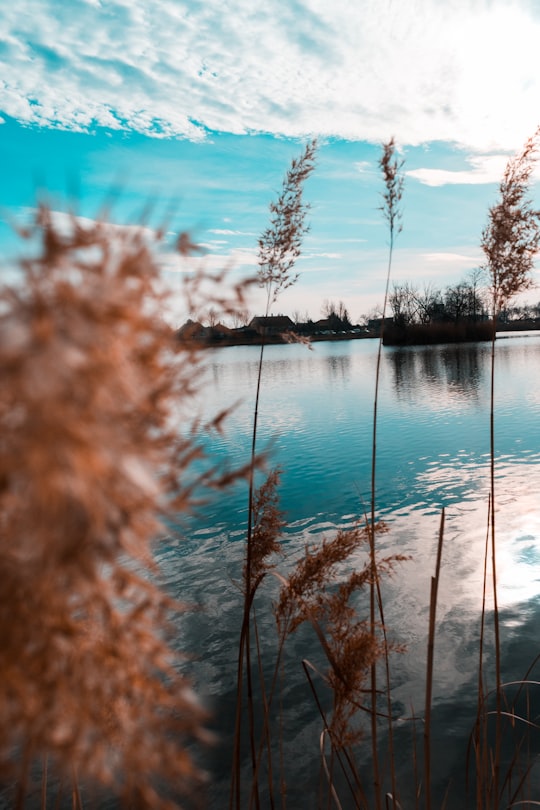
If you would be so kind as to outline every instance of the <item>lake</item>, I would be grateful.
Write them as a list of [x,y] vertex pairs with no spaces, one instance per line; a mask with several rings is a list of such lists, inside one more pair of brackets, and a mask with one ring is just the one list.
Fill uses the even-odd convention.
[[[390,530],[378,540],[381,552],[409,555],[382,584],[386,623],[390,637],[407,651],[392,657],[393,677],[392,700],[398,728],[397,746],[398,768],[407,807],[413,791],[410,714],[423,712],[430,579],[434,571],[441,507],[446,515],[435,646],[433,779],[436,796],[441,798],[450,782],[447,808],[474,807],[473,795],[466,805],[464,779],[468,737],[475,719],[478,645],[489,490],[489,429],[490,343],[383,349],[382,357],[377,446],[376,509]],[[371,450],[377,340],[314,343],[312,350],[297,344],[265,347],[257,450],[266,452],[268,467],[281,467],[280,502],[288,523],[284,533],[282,571],[308,544],[318,544],[338,528],[351,526],[369,511],[371,483]],[[207,805],[217,808],[227,806],[241,599],[238,584],[241,577],[247,509],[247,484],[237,484],[230,492],[217,494],[192,518],[177,525],[158,555],[167,588],[176,596],[202,609],[186,613],[178,623],[178,647],[194,657],[185,666],[211,712],[219,741],[204,759],[211,778]],[[540,647],[537,634],[540,606],[540,332],[517,336],[514,332],[497,338],[495,378],[496,505],[499,584],[504,679],[522,678]],[[300,666],[303,657],[324,666],[315,635],[307,628],[291,638],[283,703],[285,757],[289,808],[316,807],[321,722]],[[235,404],[222,435],[209,437],[205,447],[210,457],[232,467],[249,459],[259,346],[207,350],[205,382],[198,405],[206,418],[222,407]],[[276,629],[271,608],[277,585],[271,583],[257,604],[262,649],[271,659]],[[359,746],[357,767],[369,777],[370,755]]]

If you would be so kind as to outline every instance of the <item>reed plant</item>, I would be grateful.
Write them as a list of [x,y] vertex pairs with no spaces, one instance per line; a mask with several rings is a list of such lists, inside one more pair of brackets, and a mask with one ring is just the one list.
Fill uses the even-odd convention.
[[[23,808],[37,769],[43,780],[41,807],[60,802],[61,785],[71,785],[74,806],[82,806],[82,795],[114,794],[129,807],[172,808],[205,779],[193,753],[195,744],[208,742],[207,715],[181,671],[172,633],[172,617],[181,607],[156,585],[155,543],[165,534],[164,517],[191,510],[195,496],[209,486],[224,487],[228,476],[202,466],[201,426],[191,416],[201,367],[194,345],[179,342],[163,316],[166,303],[152,239],[144,227],[121,228],[59,215],[43,204],[23,236],[32,242],[31,258],[22,261],[19,280],[0,291],[0,526],[0,780],[15,785],[12,807]],[[210,279],[199,276],[188,283],[190,300],[207,299]],[[227,305],[242,298],[238,288]]]
[[[244,717],[243,688],[245,667],[246,705],[251,780],[243,792],[249,806],[261,807],[260,779],[263,751],[266,757],[268,806],[273,807],[276,801],[272,755],[271,715],[286,640],[301,624],[308,623],[313,629],[329,666],[325,674],[307,660],[302,663],[314,697],[321,711],[332,764],[337,757],[355,801],[363,795],[363,788],[354,764],[351,746],[364,731],[363,723],[358,724],[358,714],[370,718],[374,761],[377,762],[377,725],[380,719],[376,679],[376,662],[384,661],[389,682],[389,656],[393,648],[386,633],[379,577],[392,570],[396,562],[405,558],[397,554],[378,559],[374,535],[385,530],[384,524],[375,522],[375,506],[372,500],[371,522],[367,517],[365,526],[337,532],[333,538],[323,540],[320,549],[306,548],[305,555],[289,563],[290,573],[277,572],[272,561],[281,550],[279,539],[283,524],[278,507],[278,475],[274,470],[258,492],[254,487],[254,470],[264,352],[264,335],[260,351],[253,420],[245,563],[243,581],[244,609],[239,648],[237,679],[237,700],[230,807],[242,807],[241,764],[242,755],[241,738]],[[304,221],[308,208],[302,201],[303,183],[314,167],[315,145],[313,141],[287,173],[281,195],[271,206],[271,223],[259,241],[260,284],[266,289],[267,300],[266,315],[281,292],[297,280],[293,270],[307,228]],[[278,641],[273,673],[265,683],[258,641],[255,597],[260,586],[270,572],[282,583],[276,610]],[[381,166],[386,186],[383,210],[390,227],[389,275],[394,240],[398,231],[403,182],[393,140],[384,146]],[[317,674],[333,696],[330,718],[324,714],[312,673]],[[371,596],[369,619],[360,620],[353,603],[365,588]],[[360,570],[355,566],[351,575],[337,570],[368,547],[368,555]],[[337,800],[333,779],[333,765],[328,767],[323,753],[329,796]],[[371,679],[371,709],[365,703],[365,685],[368,674]],[[257,642],[256,664],[251,661],[251,634]],[[373,499],[376,450],[376,431],[374,426],[373,443]],[[391,730],[390,687],[386,691],[390,734]],[[256,741],[255,726],[262,727],[260,742]],[[256,692],[252,670],[260,673]],[[283,801],[283,775],[278,780]],[[375,795],[380,798],[380,786],[377,778]],[[381,347],[380,343],[377,372],[378,385]],[[377,394],[373,419],[376,425]],[[374,612],[377,598],[378,615]]]
[[[254,707],[251,652],[251,615],[254,597],[263,577],[265,555],[260,556],[260,534],[265,533],[273,538],[270,546],[274,551],[277,533],[276,527],[264,528],[264,523],[257,523],[257,532],[254,536],[254,510],[256,498],[260,501],[273,496],[277,483],[277,476],[271,474],[265,486],[257,496],[255,492],[255,471],[257,455],[257,436],[265,342],[263,331],[259,358],[253,415],[249,479],[248,486],[248,507],[246,537],[246,550],[243,583],[244,606],[238,653],[237,686],[237,702],[230,801],[230,806],[240,807],[241,796],[240,773],[240,758],[243,713],[243,690],[244,672],[246,677],[248,730],[254,779],[253,789],[258,797],[257,775],[258,771],[254,727]],[[299,158],[294,158],[285,176],[281,191],[276,200],[270,203],[270,224],[263,232],[258,241],[259,285],[265,290],[266,296],[265,318],[269,316],[272,306],[283,291],[296,282],[297,276],[294,272],[295,264],[301,252],[303,239],[308,229],[306,218],[309,208],[303,196],[305,182],[314,169],[317,144],[313,141],[308,143]],[[268,511],[263,510],[263,514],[268,518]],[[266,523],[269,527],[272,521],[266,519]]]
[[[377,448],[377,427],[382,350],[384,337],[384,325],[387,308],[395,239],[402,229],[402,215],[401,204],[404,186],[403,167],[404,161],[397,156],[397,150],[394,138],[382,145],[382,154],[378,164],[384,181],[383,203],[380,209],[388,225],[388,259],[384,297],[376,363],[372,431],[371,494],[369,532],[370,551],[372,571],[370,590],[370,619],[372,636],[377,633],[377,615],[385,634],[384,609],[376,563],[376,470]],[[382,807],[381,780],[379,762],[377,698],[378,694],[377,679],[377,665],[374,661],[371,667],[371,734],[374,792],[377,810]],[[397,788],[394,777],[395,769],[393,762],[394,755],[389,662],[388,654],[384,655],[385,669],[390,767],[392,778],[392,796],[397,797]]]
[[[184,675],[172,633],[179,605],[159,588],[155,553],[168,516],[191,512],[203,493],[243,477],[248,487],[246,540],[241,581],[241,620],[237,655],[236,702],[229,806],[236,809],[288,806],[284,756],[283,684],[290,678],[285,648],[295,634],[310,631],[315,653],[299,662],[321,722],[320,753],[322,785],[313,807],[403,808],[395,758],[391,655],[402,648],[388,636],[381,583],[406,558],[399,553],[381,554],[377,540],[388,528],[377,516],[377,430],[383,334],[378,343],[374,393],[370,506],[364,518],[289,557],[281,538],[287,522],[279,506],[280,470],[271,470],[257,488],[256,474],[264,462],[257,445],[265,345],[260,347],[249,456],[240,470],[217,470],[202,450],[203,431],[221,429],[225,411],[202,425],[192,410],[201,375],[201,352],[185,332],[181,339],[163,318],[168,299],[159,281],[158,235],[142,227],[119,228],[105,222],[83,223],[75,216],[58,217],[46,206],[39,206],[34,224],[21,235],[40,242],[34,257],[21,262],[21,279],[0,291],[0,362],[3,384],[0,394],[0,567],[3,577],[0,595],[0,779],[14,782],[13,807],[23,808],[36,774],[42,779],[42,807],[61,802],[61,785],[69,784],[72,807],[82,807],[86,796],[116,795],[127,808],[174,808],[191,799],[205,778],[197,758],[197,744],[208,744],[207,716]],[[479,654],[477,711],[470,737],[477,809],[535,805],[527,790],[531,769],[528,732],[536,730],[531,703],[536,685],[529,672],[521,682],[503,683],[497,585],[495,465],[495,334],[493,330],[491,359],[490,486]],[[529,286],[534,258],[540,245],[539,216],[528,195],[540,130],[508,164],[482,239],[492,298],[493,321],[512,296]],[[282,292],[298,279],[294,269],[307,231],[304,186],[315,166],[316,144],[312,141],[291,165],[259,243],[259,283],[266,291],[266,316]],[[445,515],[442,511],[429,602],[422,758],[413,747],[411,769],[415,774],[415,807],[432,808],[432,710],[438,589],[442,571]],[[230,288],[223,273],[211,276],[201,271],[186,274],[183,292],[190,312],[214,311],[231,315],[244,309],[246,281]],[[396,237],[401,229],[403,165],[393,139],[382,145],[383,215],[388,225],[389,243],[383,327]],[[494,681],[490,686],[486,670],[487,582],[489,568],[493,581]],[[276,642],[272,655],[261,647],[258,607],[275,612]],[[364,782],[357,761],[358,744],[370,748],[371,784]],[[186,257],[196,248],[183,233],[175,248]],[[502,763],[506,738],[515,744],[508,762]],[[388,756],[383,755],[383,722]]]
[[488,517],[489,550],[492,580],[495,675],[495,723],[494,746],[488,757],[486,748],[489,744],[485,715],[487,701],[483,662],[483,625],[480,643],[478,713],[476,728],[475,750],[477,758],[477,806],[499,808],[502,799],[501,758],[504,693],[501,672],[501,645],[497,577],[496,517],[497,512],[495,462],[496,456],[495,433],[495,324],[501,312],[515,296],[532,285],[531,275],[540,243],[540,212],[534,208],[530,196],[530,180],[538,154],[540,132],[540,127],[526,142],[522,150],[508,161],[499,189],[499,199],[489,210],[488,222],[482,234],[481,246],[485,256],[484,269],[488,277],[493,325],[492,329],[490,391],[490,495]]

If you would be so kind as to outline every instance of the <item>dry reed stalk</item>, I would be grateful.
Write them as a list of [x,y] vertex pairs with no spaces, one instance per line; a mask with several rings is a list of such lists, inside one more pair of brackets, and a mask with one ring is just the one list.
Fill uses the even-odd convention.
[[[379,162],[385,187],[383,194],[383,204],[380,208],[388,224],[389,234],[389,246],[387,272],[376,365],[373,413],[371,481],[371,513],[369,536],[372,571],[372,581],[370,587],[370,611],[371,633],[375,635],[377,623],[376,618],[376,604],[378,608],[380,620],[384,628],[383,607],[376,566],[376,539],[375,535],[377,430],[378,402],[383,335],[388,298],[395,238],[402,229],[400,204],[402,199],[404,182],[402,171],[404,161],[397,158],[395,141],[392,137],[388,142],[383,144],[383,152]],[[376,709],[377,697],[377,672],[375,662],[371,669],[371,699],[372,709],[371,732],[374,784],[377,810],[381,808],[381,787],[378,744],[377,715]],[[388,660],[386,655],[386,692],[388,712],[388,724],[392,782],[392,794],[396,796],[392,722]]]
[[[309,142],[300,157],[293,159],[284,179],[281,192],[276,201],[270,202],[270,224],[258,240],[259,285],[266,290],[266,316],[282,291],[294,284],[297,278],[292,271],[301,251],[303,238],[308,229],[305,219],[310,207],[303,199],[304,184],[315,167],[316,141]],[[264,349],[264,335],[260,349],[253,418],[248,497],[248,508],[244,578],[244,607],[238,654],[237,691],[237,706],[234,737],[231,786],[229,806],[239,808],[241,799],[240,780],[240,752],[242,724],[242,683],[245,670],[246,676],[248,725],[253,773],[257,776],[257,763],[254,730],[254,713],[250,627],[250,612],[256,590],[260,582],[260,575],[254,579],[253,558],[254,483],[256,460],[256,449]],[[258,804],[258,778],[255,782],[255,799]]]
[[[276,615],[279,633],[292,634],[302,623],[309,622],[315,631],[330,666],[323,678],[332,691],[333,701],[332,717],[328,721],[324,715],[325,728],[335,751],[345,755],[357,790],[363,792],[359,777],[347,752],[362,736],[362,727],[354,722],[359,713],[373,713],[364,704],[364,696],[368,691],[365,686],[374,662],[390,652],[389,645],[373,634],[370,619],[359,620],[353,603],[360,591],[370,587],[373,570],[369,548],[363,567],[358,567],[358,560],[350,571],[351,556],[369,545],[369,529],[357,527],[350,530],[339,530],[331,540],[324,539],[319,547],[306,549],[304,556],[299,559],[282,588],[276,607]],[[404,559],[400,554],[377,560],[378,575],[391,572],[395,563]],[[345,566],[349,569],[346,575],[343,570]],[[379,532],[385,527],[377,526]]]
[[501,649],[497,581],[496,542],[495,455],[495,340],[496,320],[501,310],[512,297],[531,286],[531,273],[540,243],[539,212],[533,208],[529,196],[529,183],[537,157],[540,127],[532,137],[528,139],[520,153],[509,160],[499,187],[499,201],[490,208],[488,224],[482,233],[481,246],[486,258],[484,268],[489,275],[492,303],[493,329],[491,349],[490,420],[490,433],[491,563],[493,582],[495,650],[495,672],[497,709],[494,760],[494,789],[491,802],[495,810],[499,807],[499,780],[501,745],[501,714],[502,710],[501,687]]
[[161,516],[190,508],[195,486],[220,482],[208,471],[198,478],[191,470],[192,462],[201,458],[196,429],[188,429],[199,363],[191,347],[180,344],[162,318],[165,297],[159,292],[159,270],[143,229],[119,229],[102,222],[84,226],[74,217],[64,218],[61,227],[50,209],[42,205],[28,236],[41,238],[39,256],[22,262],[22,282],[0,290],[0,364],[3,384],[0,396],[0,566],[2,573],[0,604],[0,775],[20,774],[20,752],[32,760],[47,756],[49,774],[70,779],[72,774],[116,793],[124,803],[139,807],[173,808],[175,798],[189,792],[203,777],[190,752],[194,741],[208,742],[204,712],[185,678],[180,675],[178,658],[168,643],[171,614],[179,608],[153,583],[155,540],[163,532]]
[[424,771],[425,793],[425,804],[426,810],[431,810],[431,711],[433,680],[434,648],[437,598],[441,565],[442,552],[444,533],[445,511],[443,507],[441,514],[435,571],[435,575],[431,579],[430,607],[429,620],[427,666],[425,696],[424,731]]

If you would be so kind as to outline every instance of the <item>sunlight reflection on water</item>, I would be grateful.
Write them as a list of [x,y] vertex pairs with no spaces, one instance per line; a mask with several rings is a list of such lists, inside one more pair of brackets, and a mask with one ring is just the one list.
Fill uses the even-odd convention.
[[[443,561],[438,603],[434,700],[454,742],[455,752],[446,739],[448,770],[439,766],[441,785],[447,778],[470,729],[469,717],[459,714],[474,694],[488,514],[489,472],[489,345],[470,345],[384,350],[377,450],[377,509],[390,528],[379,540],[380,552],[410,555],[383,584],[384,613],[392,638],[406,645],[408,653],[395,659],[393,701],[403,717],[423,705],[430,580],[434,570],[441,509],[446,509]],[[301,346],[267,346],[260,413],[259,447],[271,446],[271,463],[282,467],[281,505],[289,522],[284,534],[285,563],[300,554],[307,543],[319,543],[322,537],[360,520],[369,509],[375,341],[355,341],[347,343],[319,343],[311,353]],[[540,339],[521,337],[497,344],[495,433],[496,437],[496,512],[499,600],[503,638],[513,641],[540,612]],[[197,685],[220,716],[216,724],[225,742],[231,729],[236,655],[241,609],[238,581],[241,576],[247,493],[242,486],[218,498],[187,527],[184,549],[172,542],[160,559],[170,591],[203,608],[197,615],[186,615],[181,622],[182,645],[198,657],[191,667]],[[258,348],[236,347],[208,353],[209,386],[200,402],[204,410],[241,401],[230,419],[226,438],[208,441],[208,453],[240,462],[248,457]],[[288,720],[297,773],[316,768],[319,721],[301,680],[290,685]],[[229,774],[223,746],[211,759],[216,806]],[[523,674],[536,650],[527,644],[504,663],[516,678]],[[313,638],[298,636],[288,661],[297,668],[299,657],[313,654]],[[259,628],[264,646],[274,634],[274,619],[269,609],[260,613]],[[300,783],[289,798],[297,808],[310,806]],[[493,605],[488,580],[488,611]],[[459,796],[450,807],[461,807]]]

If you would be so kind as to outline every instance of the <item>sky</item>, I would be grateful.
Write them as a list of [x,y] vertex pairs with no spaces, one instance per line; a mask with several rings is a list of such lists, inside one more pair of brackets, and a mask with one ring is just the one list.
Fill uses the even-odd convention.
[[[81,217],[99,218],[107,206],[107,218],[119,225],[145,221],[158,228],[166,221],[171,245],[176,233],[187,230],[203,251],[199,260],[208,269],[232,268],[236,276],[251,276],[257,271],[257,238],[269,223],[268,204],[277,197],[287,167],[309,139],[318,138],[317,167],[304,186],[310,225],[297,266],[299,281],[281,295],[272,312],[320,318],[324,301],[344,301],[353,320],[374,311],[383,301],[388,252],[388,230],[380,209],[383,186],[379,165],[382,144],[394,136],[404,163],[403,229],[396,242],[392,280],[443,287],[457,283],[483,262],[479,242],[507,160],[540,125],[540,3],[536,0],[216,0],[21,0],[0,5],[0,148],[3,162],[0,189],[0,235],[4,276],[25,247],[15,239],[14,226],[30,218],[38,200],[45,197],[56,211],[74,208]],[[172,289],[189,267],[164,247],[164,266]],[[250,307],[254,315],[264,310],[263,295],[254,292]],[[529,300],[540,300],[539,288],[529,293]],[[531,189],[536,201],[540,174]]]

